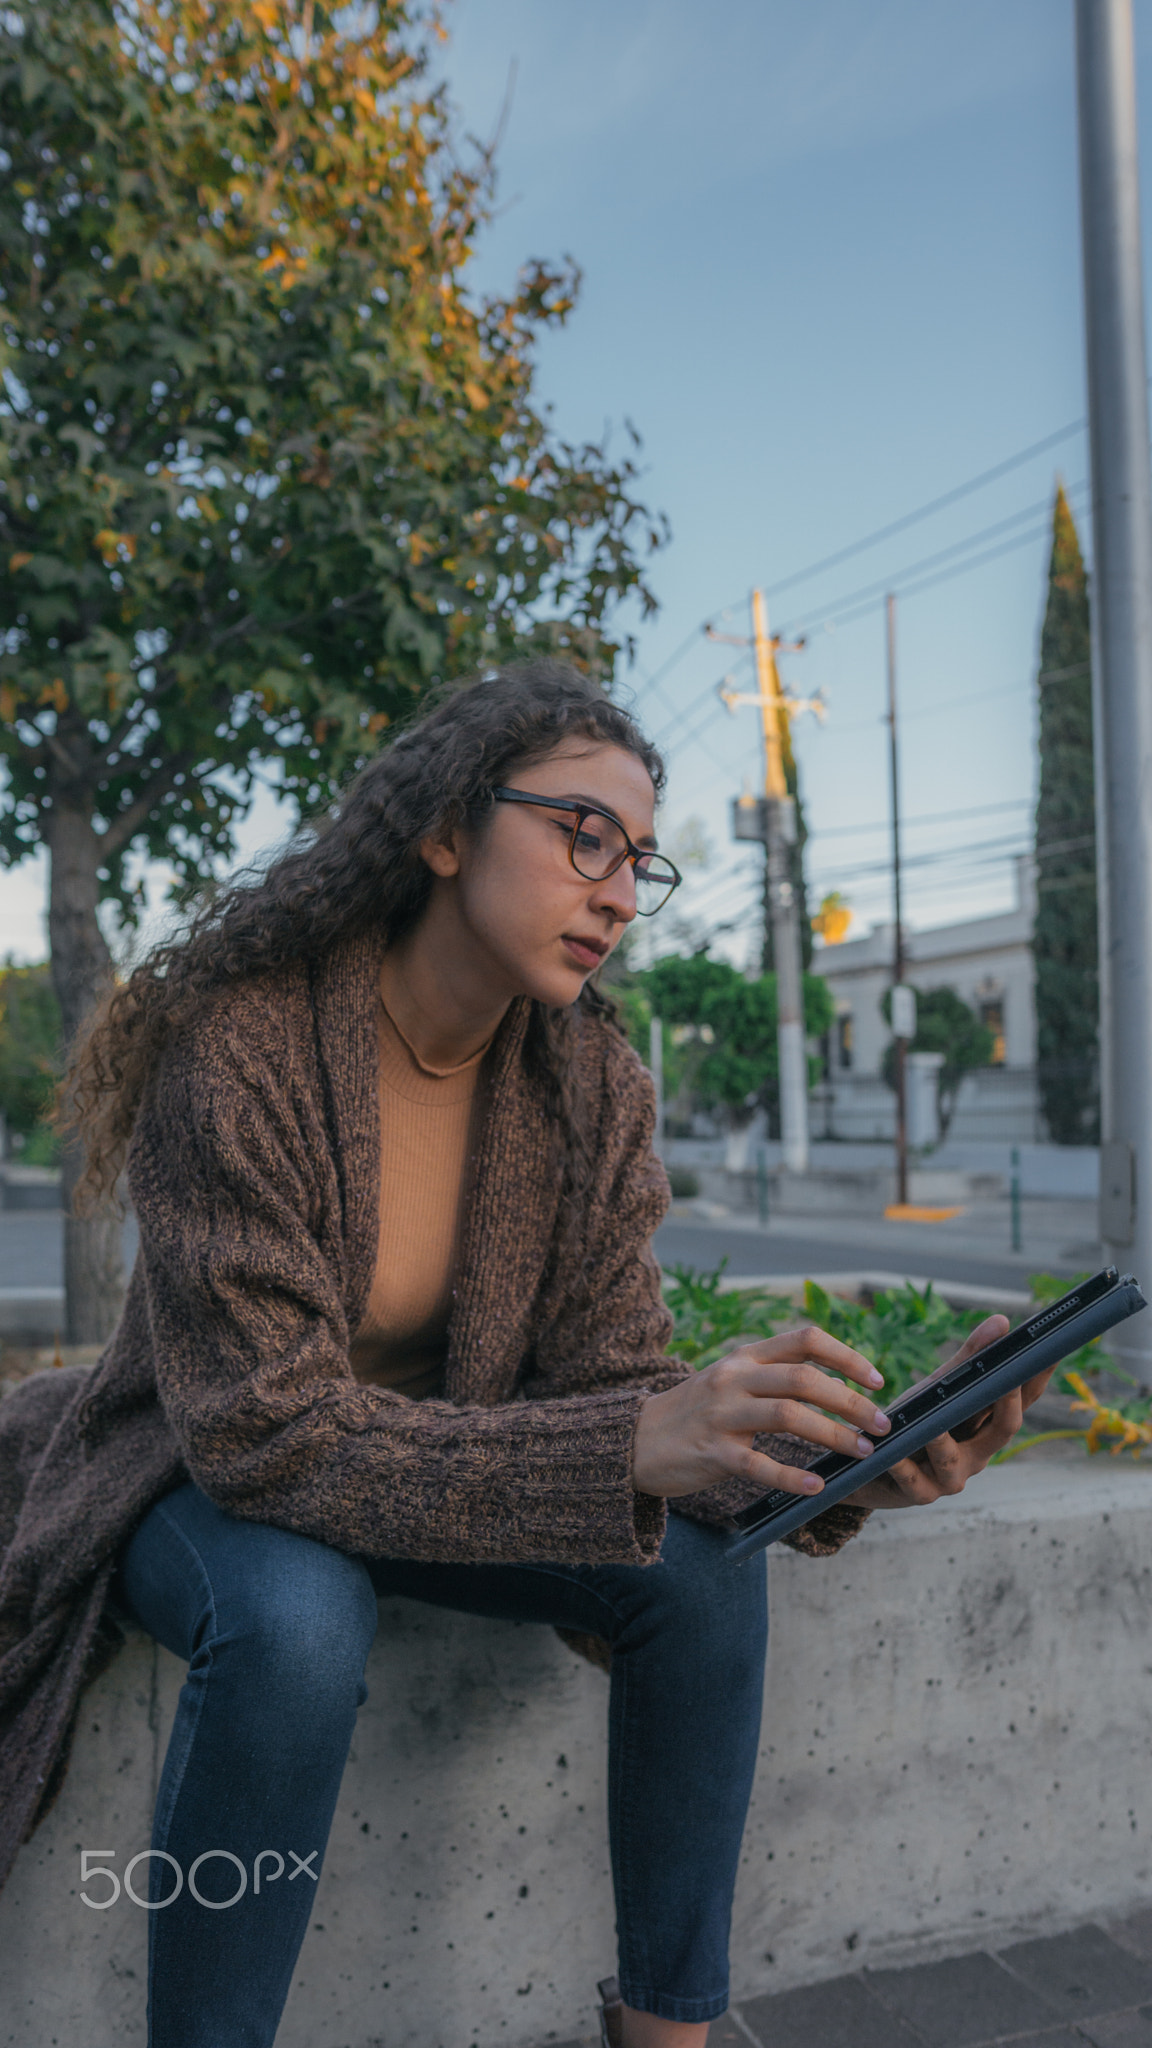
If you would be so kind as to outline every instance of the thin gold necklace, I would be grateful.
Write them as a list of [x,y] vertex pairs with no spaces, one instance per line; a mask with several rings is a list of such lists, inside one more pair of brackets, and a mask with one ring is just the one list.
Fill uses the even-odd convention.
[[463,1071],[481,1058],[491,1045],[495,1033],[477,1051],[461,1062],[451,1067],[437,1068],[428,1065],[420,1056],[397,1022],[380,994],[380,1004],[394,1031],[408,1051],[416,1065],[423,1073],[436,1078],[447,1078]]

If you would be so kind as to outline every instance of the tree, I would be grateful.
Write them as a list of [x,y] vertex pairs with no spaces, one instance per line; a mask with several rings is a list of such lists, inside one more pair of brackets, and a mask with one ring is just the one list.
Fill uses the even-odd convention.
[[[276,761],[284,790],[311,814],[436,680],[531,647],[564,655],[607,679],[620,648],[607,631],[611,607],[629,594],[651,609],[640,557],[663,536],[631,494],[633,462],[557,441],[533,398],[534,343],[573,308],[577,274],[536,261],[508,299],[470,297],[464,275],[494,189],[490,154],[459,162],[443,96],[424,84],[424,23],[402,0],[370,10],[251,0],[17,0],[0,14],[0,230],[4,285],[0,339],[0,570],[7,607],[0,640],[0,736],[8,777],[0,803],[0,858],[15,864],[41,843],[49,849],[51,970],[69,1043],[111,970],[97,908],[103,899],[130,928],[140,909],[129,854],[165,859],[184,901],[228,860],[261,763]],[[102,1338],[117,1312],[121,1281],[116,1218],[67,1216],[68,1336]],[[65,1210],[80,1169],[74,1146],[64,1160]]]
[[[990,1063],[994,1043],[993,1034],[952,987],[942,987],[923,992],[915,989],[917,1029],[908,1050],[943,1054],[943,1063],[937,1073],[937,1107],[941,1138],[947,1133],[955,1108],[959,1089],[965,1073]],[[894,1039],[886,1046],[882,1062],[883,1077],[891,1089],[896,1087],[896,1053]],[[880,1006],[886,1023],[891,1024],[891,990],[886,991]]]
[[1087,579],[1075,525],[1062,485],[1055,496],[1046,611],[1041,637],[1038,681],[1040,776],[1036,821],[1037,905],[1032,938],[1035,973],[1038,1084],[1044,1116],[1053,1141],[1071,1144],[1096,1142],[1099,1133],[1097,927],[1091,657]]
[[9,959],[0,970],[0,1113],[9,1134],[23,1141],[22,1156],[28,1157],[28,1140],[35,1140],[34,1156],[50,1156],[53,1148],[46,1121],[52,1108],[58,1074],[60,1034],[59,1013],[48,964],[18,967]]
[[[702,951],[688,958],[668,955],[638,976],[654,1012],[669,1026],[689,1027],[695,1034],[685,1081],[706,1104],[721,1107],[735,1125],[745,1122],[757,1106],[765,1108],[775,1133],[779,1120],[779,1087],[776,980],[773,974],[748,980],[728,963],[711,959]],[[814,1038],[830,1027],[834,1012],[832,999],[822,978],[804,975],[805,1034]]]

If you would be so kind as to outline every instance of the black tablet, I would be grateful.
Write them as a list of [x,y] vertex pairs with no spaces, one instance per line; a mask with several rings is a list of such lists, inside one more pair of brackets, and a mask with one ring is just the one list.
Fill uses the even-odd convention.
[[886,1410],[893,1426],[869,1456],[861,1458],[826,1451],[809,1467],[826,1482],[820,1494],[800,1496],[778,1489],[768,1492],[739,1515],[726,1555],[735,1562],[780,1539],[946,1432],[963,1437],[963,1424],[976,1422],[995,1401],[1147,1305],[1136,1283],[1112,1267],[1102,1270],[959,1365],[946,1365],[905,1393]]

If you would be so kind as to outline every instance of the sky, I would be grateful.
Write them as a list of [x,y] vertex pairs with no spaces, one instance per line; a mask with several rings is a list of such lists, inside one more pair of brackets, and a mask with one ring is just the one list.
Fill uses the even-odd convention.
[[[895,590],[906,916],[914,928],[1004,909],[1014,900],[1014,855],[1027,847],[1036,787],[1036,663],[1053,484],[1063,476],[1089,554],[1072,0],[870,0],[711,0],[449,0],[442,68],[463,135],[498,139],[498,206],[473,262],[476,291],[508,291],[526,258],[572,256],[584,274],[578,306],[565,329],[540,341],[536,393],[562,438],[626,448],[626,421],[642,435],[640,495],[669,520],[672,539],[648,565],[659,613],[619,619],[636,633],[636,659],[618,679],[670,762],[660,837],[675,850],[699,820],[711,856],[680,894],[689,923],[645,931],[650,948],[706,939],[741,964],[759,953],[759,852],[729,844],[728,800],[762,775],[755,711],[726,712],[715,691],[727,672],[748,688],[747,655],[707,640],[703,627],[745,636],[753,585],[767,590],[772,628],[807,644],[781,661],[786,687],[826,709],[797,717],[794,736],[809,834],[809,894],[838,888],[853,906],[852,936],[891,916],[883,592]],[[0,949],[43,958],[43,863],[0,877]],[[1136,0],[1145,232],[1152,221],[1152,6]],[[292,820],[265,794],[243,830],[243,858],[281,838]],[[858,542],[957,491],[951,504],[860,550]],[[810,567],[852,548],[847,558],[813,575]]]

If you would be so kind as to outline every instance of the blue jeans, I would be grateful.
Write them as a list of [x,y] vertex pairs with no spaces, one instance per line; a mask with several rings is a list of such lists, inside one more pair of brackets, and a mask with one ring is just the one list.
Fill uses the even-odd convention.
[[609,1717],[609,1821],[622,1997],[629,2006],[678,2021],[704,2022],[727,2009],[730,1905],[758,1744],[767,1622],[763,1555],[738,1568],[726,1565],[718,1533],[670,1515],[660,1561],[652,1566],[449,1565],[363,1558],[274,1526],[229,1516],[189,1481],[154,1505],[119,1558],[112,1600],[188,1665],[159,1786],[148,1870],[149,1922],[148,2048],[271,2048],[307,1925],[358,1708],[366,1698],[365,1664],[377,1625],[377,1595],[399,1595],[475,1614],[550,1624],[606,1637],[613,1648]]

